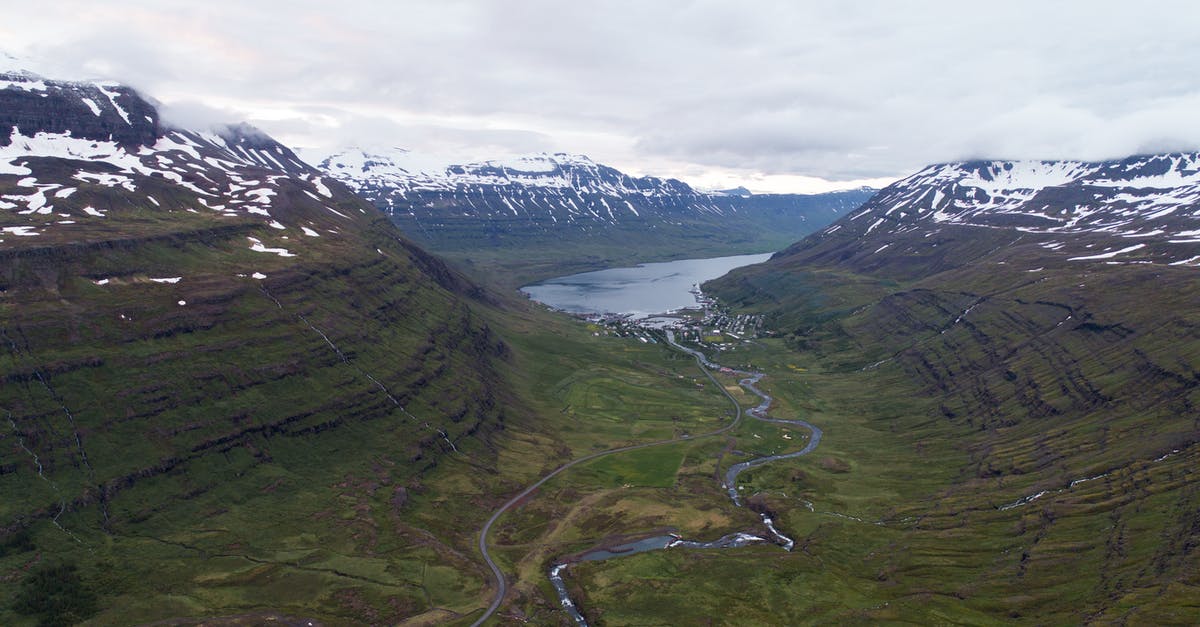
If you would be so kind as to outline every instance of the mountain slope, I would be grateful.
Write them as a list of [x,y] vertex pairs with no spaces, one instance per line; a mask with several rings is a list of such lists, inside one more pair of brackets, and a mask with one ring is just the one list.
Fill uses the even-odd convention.
[[[880,245],[906,246],[905,252],[929,260],[936,258],[946,267],[967,263],[975,256],[991,253],[990,249],[958,250],[955,241],[975,242],[990,238],[1011,243],[1037,243],[1051,259],[1082,261],[1103,260],[1109,264],[1139,262],[1196,266],[1200,257],[1200,154],[1172,154],[1135,157],[1113,162],[973,162],[932,166],[884,189],[850,217],[827,229],[820,237],[796,245],[812,256],[827,246],[842,255],[853,254],[858,264],[870,265],[868,258]],[[893,264],[885,271],[894,274],[899,269]],[[922,268],[921,273],[937,269],[936,265]]]
[[[0,514],[0,596],[0,624],[75,623],[92,614],[91,624],[327,624],[466,623],[493,599],[491,572],[477,554],[478,533],[487,516],[515,493],[568,460],[614,445],[641,443],[709,430],[726,419],[727,400],[714,389],[696,387],[693,361],[649,343],[614,338],[482,288],[403,238],[386,216],[267,137],[244,125],[199,132],[165,127],[151,104],[124,87],[4,74],[0,97],[13,125],[0,148]],[[558,620],[556,600],[541,593],[540,561],[562,546],[552,536],[538,548],[506,546],[501,560],[512,579],[504,614],[534,623]],[[497,527],[504,536],[549,529],[527,511]],[[38,614],[30,608],[64,596],[76,600]]]
[[[0,623],[22,624],[12,610],[22,576],[58,559],[78,560],[86,584],[103,596],[104,623],[205,614],[221,607],[302,611],[352,622],[387,622],[422,613],[432,601],[421,589],[419,564],[434,560],[449,572],[484,574],[457,546],[377,511],[396,511],[436,466],[451,458],[486,465],[495,462],[491,439],[515,401],[502,395],[500,368],[511,356],[484,319],[489,307],[481,290],[400,236],[385,216],[263,134],[243,125],[201,133],[165,127],[152,106],[130,89],[107,83],[68,83],[10,72],[0,80],[0,338],[0,576],[5,580]],[[442,603],[471,606],[479,588],[469,585],[438,594]],[[383,569],[418,566],[383,578]]]
[[932,166],[881,191],[858,211],[791,247],[761,266],[742,269],[705,286],[725,300],[768,313],[794,350],[816,354],[833,379],[867,391],[878,417],[874,427],[895,450],[918,455],[939,441],[956,442],[954,459],[930,459],[929,475],[946,474],[920,502],[892,503],[894,516],[919,520],[891,542],[903,548],[873,573],[857,572],[864,580],[894,572],[895,600],[916,592],[949,595],[951,606],[1004,619],[1023,617],[1039,622],[1174,621],[1194,610],[1200,563],[1200,475],[1200,318],[1194,309],[1200,295],[1196,154],[1171,154],[1100,163],[1030,162],[977,162]]
[[435,251],[462,258],[510,261],[504,255],[597,265],[684,256],[702,256],[774,250],[826,224],[865,201],[870,189],[812,195],[759,195],[698,192],[678,180],[630,176],[581,156],[560,154],[535,156],[460,165],[435,163],[403,150],[375,155],[352,149],[324,159],[320,167],[386,212],[406,234]]

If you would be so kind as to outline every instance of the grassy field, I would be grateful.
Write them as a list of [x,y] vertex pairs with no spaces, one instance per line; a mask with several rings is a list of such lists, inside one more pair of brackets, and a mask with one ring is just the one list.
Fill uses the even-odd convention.
[[[1005,510],[998,509],[1038,490],[962,476],[971,463],[971,430],[928,418],[934,403],[908,395],[882,396],[879,390],[903,390],[910,383],[896,369],[875,371],[869,390],[862,375],[823,371],[818,360],[807,361],[777,341],[762,343],[754,359],[769,371],[804,373],[769,377],[762,385],[780,400],[774,412],[783,417],[795,412],[826,430],[821,447],[810,456],[770,464],[745,473],[739,483],[775,514],[779,528],[798,542],[791,554],[773,546],[703,551],[674,550],[572,566],[567,577],[574,597],[594,624],[760,624],[879,621],[996,624],[1020,619],[1078,621],[1095,604],[1098,591],[1117,590],[1124,580],[1146,576],[1147,567],[1169,573],[1172,562],[1188,556],[1169,536],[1189,533],[1194,495],[1191,465],[1184,452],[1153,464],[1149,459],[1117,472],[1118,477],[1086,481],[1042,499]],[[670,531],[709,540],[732,530],[762,531],[751,511],[731,508],[714,475],[724,442],[691,442],[679,466],[677,452],[626,454],[607,459],[598,477],[594,467],[568,473],[514,515],[508,549],[515,564],[537,546],[538,563],[517,569],[527,592],[515,602],[525,616],[550,622],[556,611],[544,574],[548,560],[621,539]],[[1103,615],[1182,624],[1197,606],[1192,582],[1184,581],[1125,591]],[[752,450],[780,427],[750,421],[733,435],[738,449]]]
[[[573,566],[568,579],[587,616],[602,624],[662,624],[700,622],[721,615],[725,624],[792,622],[822,605],[828,620],[849,618],[888,597],[864,592],[851,569],[824,569],[821,562],[870,553],[874,545],[885,544],[902,535],[904,523],[896,522],[901,532],[873,523],[886,517],[899,518],[896,507],[929,494],[953,476],[927,472],[934,455],[956,463],[965,456],[948,444],[919,451],[898,446],[895,434],[880,428],[879,403],[862,398],[861,390],[826,374],[777,342],[759,342],[749,355],[767,371],[790,374],[768,377],[761,386],[778,399],[771,412],[779,418],[802,417],[827,430],[821,447],[808,457],[772,463],[743,473],[739,481],[746,495],[776,512],[781,530],[801,541],[793,554],[772,545],[731,550],[689,551],[683,549]],[[509,535],[499,534],[500,543],[517,559],[528,559],[527,550],[537,544],[541,563],[520,570],[526,590],[539,589],[542,599],[531,591],[521,611],[530,616],[553,616],[555,612],[544,573],[547,560],[626,537],[673,531],[690,538],[710,540],[733,531],[765,532],[752,510],[734,507],[719,485],[718,472],[743,458],[801,448],[807,435],[795,427],[747,420],[729,435],[678,445],[679,450],[653,449],[615,455],[564,474],[512,516]],[[911,403],[890,404],[893,412],[903,412]],[[804,592],[791,585],[804,581]],[[757,404],[746,395],[744,406]]]

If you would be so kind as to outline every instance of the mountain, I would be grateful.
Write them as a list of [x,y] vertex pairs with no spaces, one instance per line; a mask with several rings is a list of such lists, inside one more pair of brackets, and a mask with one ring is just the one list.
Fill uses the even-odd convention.
[[515,255],[525,265],[530,259],[599,265],[684,256],[704,256],[773,250],[819,228],[861,204],[873,190],[864,189],[815,195],[703,193],[678,180],[631,176],[578,155],[546,154],[464,164],[446,164],[403,150],[379,154],[350,149],[322,160],[319,168],[373,202],[415,241],[455,258],[510,262]]
[[[893,244],[910,239],[903,234],[917,232],[926,241],[909,243],[908,253],[928,255],[943,233],[970,233],[977,238],[984,227],[1013,240],[1038,241],[1054,258],[1084,261],[1102,259],[1112,263],[1140,262],[1196,266],[1200,232],[1200,154],[1188,153],[1132,157],[1118,161],[1091,163],[1065,161],[1051,162],[1040,161],[1022,162],[980,161],[931,166],[886,188],[847,220],[829,228],[824,234],[841,243],[852,239],[865,248],[876,242]],[[802,244],[806,248],[818,247],[815,240]],[[946,264],[965,261],[946,258]]]
[[[481,528],[496,508],[567,461],[606,449],[707,432],[728,421],[727,397],[698,382],[694,360],[651,343],[600,332],[476,283],[405,238],[385,214],[263,133],[242,124],[204,130],[177,128],[163,122],[153,102],[117,83],[56,81],[18,72],[0,72],[0,113],[7,128],[0,138],[0,583],[0,624],[431,624],[471,622],[492,602],[497,583],[477,550]],[[546,587],[541,561],[568,550],[567,543],[611,533],[609,506],[579,492],[628,483],[620,468],[598,468],[544,488],[565,491],[538,504],[578,508],[583,517],[531,508],[505,515],[493,528],[494,553],[510,578],[501,616],[545,625],[562,619],[561,607]],[[759,520],[755,514],[711,518],[650,504],[632,528],[730,533]],[[702,500],[729,501],[701,468]],[[581,518],[583,537],[558,526]]]
[[889,534],[849,545],[832,540],[809,547],[874,560],[870,567],[844,575],[849,582],[885,582],[896,604],[914,593],[942,598],[942,609],[970,621],[1027,619],[1036,622],[1174,622],[1193,612],[1200,593],[1200,421],[1200,187],[1200,154],[1142,155],[1110,162],[976,161],[931,166],[880,191],[859,210],[782,251],[763,265],[740,269],[704,287],[727,302],[766,314],[796,355],[808,355],[819,364],[826,387],[840,389],[866,418],[860,439],[879,443],[873,454],[888,458],[893,477],[908,459],[922,471],[903,475],[908,483],[881,501]]
[[729,196],[733,196],[748,197],[753,195],[749,190],[742,186],[739,187],[717,191],[716,193]]
[[[201,132],[164,125],[153,103],[116,83],[63,82],[10,71],[0,75],[0,436],[0,580],[0,623],[26,625],[13,609],[34,608],[58,587],[79,591],[79,600],[102,596],[103,622],[132,622],[261,608],[303,611],[348,622],[392,621],[422,613],[429,598],[400,574],[384,579],[380,550],[394,563],[420,558],[479,575],[465,596],[469,606],[485,577],[462,552],[471,543],[467,528],[458,546],[448,545],[436,520],[417,530],[400,511],[440,464],[469,462],[488,469],[495,459],[494,439],[515,403],[500,375],[512,353],[486,320],[495,306],[487,293],[408,241],[376,209],[263,133],[242,124]],[[62,609],[42,622],[81,620],[88,612]]]

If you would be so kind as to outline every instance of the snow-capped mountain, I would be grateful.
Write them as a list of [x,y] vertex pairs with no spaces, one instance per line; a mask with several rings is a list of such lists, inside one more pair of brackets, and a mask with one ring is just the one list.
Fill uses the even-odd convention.
[[[317,229],[336,230],[336,221],[349,219],[326,183],[334,184],[344,200],[348,191],[302,161],[290,150],[251,127],[239,124],[206,131],[174,129],[162,124],[155,106],[127,87],[108,82],[72,82],[48,80],[27,72],[0,72],[0,210],[3,247],[34,245],[46,238],[82,240],[107,237],[113,226],[104,222],[110,214],[158,209],[163,213],[184,211],[227,222],[248,220],[264,224],[281,237],[317,238]],[[265,246],[262,236],[249,238],[247,248],[285,252],[286,246]],[[147,229],[158,217],[143,224]]]
[[352,149],[331,156],[320,162],[320,168],[387,212],[402,229],[435,249],[448,252],[479,247],[531,246],[547,239],[556,243],[563,237],[602,238],[615,233],[654,232],[658,241],[667,241],[676,236],[694,240],[723,238],[733,241],[774,237],[780,246],[805,235],[860,205],[874,190],[858,190],[812,195],[756,195],[698,191],[679,180],[631,176],[581,155],[545,154],[469,163],[452,163],[398,149],[383,154]]
[[[863,249],[895,244],[912,254],[929,254],[922,247],[938,246],[951,229],[986,229],[1013,234],[1068,260],[1200,265],[1200,153],[1176,153],[1130,157],[1122,160],[1099,162],[1057,161],[977,161],[932,165],[882,190],[855,213],[822,231],[821,238],[859,238]],[[925,243],[905,239],[904,234],[918,234]]]
[[[615,220],[605,200],[635,195],[645,197],[665,196],[694,193],[687,185],[675,180],[646,177],[635,178],[593,161],[585,156],[560,153],[513,157],[509,159],[460,164],[439,162],[401,149],[385,154],[370,154],[360,151],[347,151],[328,157],[319,164],[321,168],[369,197],[381,194],[395,206],[409,192],[459,192],[466,188],[495,188],[509,191],[514,211],[519,207],[535,211],[539,200],[555,196],[575,199],[583,202],[565,214],[570,217],[581,211],[591,217],[604,216]],[[616,210],[638,213],[631,203],[622,201]],[[598,212],[590,211],[589,198],[600,203]],[[485,214],[489,209],[474,207]]]

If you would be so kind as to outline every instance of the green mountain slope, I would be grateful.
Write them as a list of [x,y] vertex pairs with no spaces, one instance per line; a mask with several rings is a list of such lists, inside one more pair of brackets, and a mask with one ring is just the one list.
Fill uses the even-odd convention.
[[[0,152],[3,237],[0,243],[0,419],[0,572],[5,579],[0,622],[12,625],[23,576],[64,559],[78,563],[87,587],[99,595],[105,622],[209,614],[216,608],[308,611],[365,622],[418,614],[430,604],[418,573],[394,571],[435,559],[450,580],[479,569],[442,541],[406,542],[393,521],[361,508],[371,498],[400,507],[423,477],[449,456],[495,464],[491,440],[515,402],[499,382],[509,351],[477,311],[492,308],[481,290],[402,238],[373,207],[302,163],[287,149],[243,126],[208,134],[165,129],[138,95],[118,86],[33,81],[5,89],[6,110],[50,111],[56,123],[41,129],[21,120]],[[138,127],[124,143],[110,140],[111,127]],[[72,104],[104,102],[96,113]],[[474,581],[465,598],[480,594]]]
[[[933,183],[904,181],[882,192],[858,213],[778,254],[766,264],[737,271],[705,286],[728,302],[767,313],[793,352],[817,363],[828,385],[849,386],[848,396],[870,412],[866,434],[887,435],[880,448],[863,454],[927,458],[927,474],[911,478],[922,494],[884,498],[882,523],[895,529],[886,540],[823,543],[826,550],[876,556],[870,568],[852,569],[847,578],[887,583],[874,597],[902,604],[924,595],[936,595],[939,615],[1001,620],[1187,622],[1200,598],[1200,478],[1200,318],[1193,307],[1200,297],[1196,269],[1185,264],[1195,245],[1151,234],[1140,251],[1120,257],[1105,251],[1134,250],[1112,229],[1070,232],[945,223],[919,206],[900,212],[897,197],[947,199],[952,185],[970,186],[966,178]],[[942,217],[964,205],[940,205]],[[836,431],[830,426],[826,440],[837,447]],[[910,605],[900,615],[922,616]],[[870,483],[870,471],[856,481]]]

